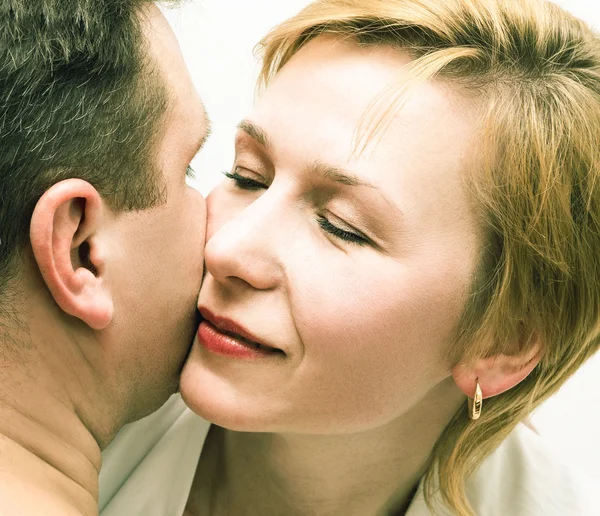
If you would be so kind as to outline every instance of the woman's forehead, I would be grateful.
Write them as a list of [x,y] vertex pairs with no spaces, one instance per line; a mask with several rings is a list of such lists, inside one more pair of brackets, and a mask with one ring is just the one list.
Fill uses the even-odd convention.
[[[398,111],[394,113],[386,130],[361,153],[356,152],[357,136],[369,110],[389,85],[399,78],[408,59],[394,49],[361,48],[357,45],[337,43],[329,37],[312,41],[287,63],[268,87],[247,120],[269,142],[273,159],[287,160],[296,169],[299,163],[321,162],[332,168],[351,170],[363,181],[379,185],[391,191],[406,190],[409,185],[430,190],[430,196],[438,188],[447,193],[444,197],[440,192],[440,203],[462,184],[462,169],[476,138],[477,114],[476,108],[441,84],[427,82],[415,85]],[[383,102],[372,110],[373,117],[388,107]]]
[[341,42],[328,37],[319,37],[306,44],[275,76],[259,100],[250,118],[276,137],[291,134],[302,140],[312,138],[336,142],[336,149],[344,145],[350,148],[370,125],[383,118],[389,133],[381,140],[390,139],[396,144],[399,133],[425,132],[435,139],[458,128],[462,132],[477,125],[479,115],[475,101],[465,98],[447,84],[430,81],[415,82],[400,99],[396,93],[397,87],[407,76],[406,66],[412,61],[399,50],[388,47],[361,47],[351,42]]

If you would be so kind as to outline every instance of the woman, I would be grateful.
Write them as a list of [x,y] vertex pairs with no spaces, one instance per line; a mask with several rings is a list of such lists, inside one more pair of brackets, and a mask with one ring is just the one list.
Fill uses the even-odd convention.
[[600,276],[596,255],[600,246],[600,74],[600,40],[581,22],[543,0],[321,0],[272,31],[262,43],[264,91],[251,114],[239,125],[234,166],[210,197],[206,273],[198,304],[204,319],[182,375],[181,392],[188,406],[214,426],[192,418],[198,430],[169,486],[178,493],[162,506],[138,488],[139,514],[194,514],[336,514],[351,515],[448,513],[461,515],[598,514],[580,481],[554,465],[529,429],[519,424],[599,348]]

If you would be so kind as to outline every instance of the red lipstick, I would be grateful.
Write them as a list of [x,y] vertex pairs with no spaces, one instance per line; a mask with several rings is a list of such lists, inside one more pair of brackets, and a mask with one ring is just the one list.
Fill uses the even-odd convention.
[[198,339],[201,345],[210,352],[226,357],[244,359],[252,359],[285,355],[283,351],[277,348],[272,347],[262,343],[248,331],[233,321],[226,318],[217,316],[207,309],[202,307],[199,310],[205,320],[200,325],[198,331]]

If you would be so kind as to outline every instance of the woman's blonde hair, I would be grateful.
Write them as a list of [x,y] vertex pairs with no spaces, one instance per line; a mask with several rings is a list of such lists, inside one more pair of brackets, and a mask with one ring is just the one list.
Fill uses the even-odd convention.
[[[259,84],[264,85],[310,40],[325,33],[356,41],[360,45],[391,45],[411,55],[410,75],[417,80],[433,79],[451,85],[483,105],[481,135],[465,178],[486,237],[477,274],[450,353],[455,362],[499,354],[526,353],[534,341],[542,342],[544,354],[529,378],[507,392],[486,401],[482,418],[471,422],[465,409],[456,414],[437,442],[424,481],[425,496],[432,509],[434,491],[438,488],[446,505],[459,515],[473,514],[465,494],[465,479],[535,407],[554,393],[600,346],[600,93],[600,40],[588,26],[558,7],[543,0],[318,0],[290,19],[273,29],[258,46],[264,61]],[[401,106],[407,83],[398,84],[375,102],[383,114],[366,126],[367,141],[381,132]]]

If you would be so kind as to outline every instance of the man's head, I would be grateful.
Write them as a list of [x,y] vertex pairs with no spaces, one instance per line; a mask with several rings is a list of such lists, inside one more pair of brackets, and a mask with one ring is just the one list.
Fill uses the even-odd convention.
[[35,373],[34,363],[52,368],[50,355],[89,364],[89,377],[78,369],[76,382],[86,388],[103,389],[92,396],[104,395],[122,423],[151,411],[176,389],[178,374],[194,332],[196,320],[195,302],[201,279],[204,238],[204,200],[184,182],[190,163],[209,131],[204,109],[192,84],[173,33],[157,7],[145,0],[114,0],[98,2],[79,0],[20,2],[0,9],[0,116],[0,243],[0,359],[20,363]]

